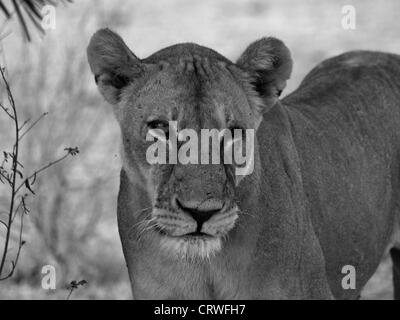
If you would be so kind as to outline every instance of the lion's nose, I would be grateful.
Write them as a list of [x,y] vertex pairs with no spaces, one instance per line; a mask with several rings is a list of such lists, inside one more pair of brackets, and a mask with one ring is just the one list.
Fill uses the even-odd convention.
[[208,199],[204,201],[194,201],[186,200],[188,201],[181,200],[177,198],[174,198],[175,203],[176,207],[182,210],[190,215],[197,223],[198,227],[198,231],[200,231],[202,224],[208,220],[214,215],[218,213],[222,210],[224,206],[224,202],[217,199]]

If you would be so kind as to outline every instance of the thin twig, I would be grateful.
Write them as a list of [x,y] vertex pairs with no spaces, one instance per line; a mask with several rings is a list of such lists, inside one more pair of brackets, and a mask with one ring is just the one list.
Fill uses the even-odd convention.
[[[20,142],[26,134],[39,122],[46,116],[48,115],[48,112],[44,112],[43,114],[24,131],[24,133],[22,133],[20,137]],[[23,127],[25,123],[24,123],[19,130],[21,130]]]
[[68,296],[67,294],[66,300],[70,300],[69,299],[72,294],[74,290],[73,286],[72,288],[71,286]]
[[19,185],[16,189],[16,193],[25,185],[25,181],[29,181],[32,178],[36,177],[36,176],[50,167],[62,161],[70,155],[70,152],[67,152],[65,155],[58,159],[51,162],[37,170],[25,179],[24,182]]
[[4,105],[0,103],[0,108],[3,109],[4,112],[13,120],[14,120],[14,118],[12,114],[10,113],[6,107],[4,107]]
[[8,225],[2,220],[0,220],[0,223],[4,225],[6,229],[8,229]]
[[25,212],[21,212],[20,224],[19,235],[19,240],[17,253],[15,259],[12,263],[12,267],[10,272],[9,273],[6,277],[0,278],[0,282],[1,281],[5,280],[11,277],[14,273],[17,266],[22,248],[24,246],[25,242],[24,240],[23,242],[23,224]]
[[31,119],[30,118],[26,120],[25,120],[23,124],[20,126],[19,131],[21,131],[25,125],[29,122],[30,122]]

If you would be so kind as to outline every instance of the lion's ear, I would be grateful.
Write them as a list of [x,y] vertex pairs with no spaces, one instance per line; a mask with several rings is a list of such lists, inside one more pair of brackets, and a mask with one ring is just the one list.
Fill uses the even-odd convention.
[[290,78],[292,67],[292,61],[289,49],[285,45],[283,42],[275,38],[270,37],[268,38],[263,38],[251,44],[245,51],[237,61],[237,65],[251,75],[251,80],[254,88],[264,100],[266,107],[264,111],[269,110],[277,101],[282,91],[286,85],[286,80]]
[[99,90],[107,101],[113,105],[119,102],[121,90],[136,78],[140,77],[144,70],[143,65],[139,59],[131,52],[120,36],[108,29],[101,29],[94,34],[91,39],[87,49],[87,53],[89,64]]

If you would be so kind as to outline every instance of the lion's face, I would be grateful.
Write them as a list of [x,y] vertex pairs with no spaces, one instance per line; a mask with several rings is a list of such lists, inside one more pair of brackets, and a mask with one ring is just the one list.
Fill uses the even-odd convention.
[[[162,235],[162,244],[168,251],[172,251],[184,256],[207,256],[221,248],[221,240],[233,227],[238,216],[238,209],[234,199],[235,184],[239,178],[234,174],[234,164],[195,164],[170,163],[151,165],[146,158],[146,152],[153,142],[145,141],[150,130],[157,129],[165,132],[165,136],[171,136],[169,125],[172,121],[176,122],[178,131],[185,129],[192,129],[201,136],[200,129],[234,130],[240,128],[246,129],[255,127],[255,118],[244,91],[238,84],[225,63],[201,57],[185,58],[174,63],[154,67],[154,74],[139,88],[130,88],[124,94],[121,121],[125,158],[136,154],[137,163],[146,180],[148,193],[152,202],[153,210],[150,218],[155,231]],[[212,148],[208,152],[212,157]]]
[[[191,258],[209,258],[223,247],[223,239],[235,225],[241,212],[235,201],[235,189],[244,177],[237,175],[235,169],[239,164],[234,161],[224,161],[224,147],[250,130],[256,130],[261,118],[261,113],[274,104],[283,81],[271,78],[269,87],[260,92],[257,86],[260,79],[265,82],[260,70],[253,70],[257,65],[248,55],[255,54],[254,49],[249,48],[236,65],[211,50],[192,44],[179,45],[165,49],[142,61],[135,57],[118,36],[107,29],[94,34],[88,49],[89,61],[99,87],[106,100],[115,105],[115,113],[121,127],[122,141],[123,166],[133,180],[142,177],[144,181],[134,181],[144,185],[151,203],[151,210],[142,214],[139,232],[149,233],[160,239],[160,244],[167,254]],[[206,129],[229,133],[214,141],[210,140],[208,147],[203,149],[202,132]],[[155,163],[149,160],[150,149],[157,143],[159,147],[155,153],[159,161]],[[264,52],[263,60],[258,62],[265,70],[267,57],[272,65],[277,64],[275,56],[266,57]],[[239,149],[256,151],[256,140],[248,150],[249,140],[245,140]],[[197,161],[181,161],[180,151],[185,155],[194,155]],[[189,151],[186,142],[195,138],[198,143]],[[196,137],[178,134],[185,129],[190,129]],[[214,151],[220,156],[218,163],[213,161]],[[209,162],[201,161],[207,153]],[[164,150],[165,156],[159,157]],[[241,135],[235,136],[237,130]]]

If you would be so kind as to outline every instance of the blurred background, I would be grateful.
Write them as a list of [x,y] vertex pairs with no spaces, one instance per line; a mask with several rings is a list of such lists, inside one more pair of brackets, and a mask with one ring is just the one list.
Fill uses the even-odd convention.
[[[119,130],[111,110],[98,93],[86,60],[86,47],[91,36],[98,28],[109,27],[120,34],[136,55],[143,58],[164,47],[181,42],[194,42],[214,49],[234,61],[249,43],[263,36],[274,36],[282,39],[291,50],[295,68],[284,94],[292,92],[311,68],[324,59],[352,49],[368,49],[400,53],[400,0],[373,1],[269,0],[194,0],[130,1],[80,0],[56,6],[56,28],[48,30],[43,37],[32,29],[30,42],[25,41],[21,25],[16,18],[8,20],[0,15],[0,65],[5,66],[21,119],[35,118],[45,112],[49,113],[22,142],[21,158],[26,170],[31,171],[61,156],[65,147],[79,147],[80,154],[52,167],[39,178],[35,185],[35,195],[27,199],[30,212],[25,221],[24,237],[26,244],[23,248],[18,266],[13,277],[0,283],[0,299],[65,299],[68,295],[67,285],[73,280],[85,279],[88,284],[74,291],[70,299],[131,299],[131,294],[116,223],[116,208],[120,163],[118,152]],[[362,297],[366,299],[392,299],[391,262],[386,258],[364,290]],[[12,127],[4,114],[0,114],[0,151],[9,148],[13,133]],[[57,290],[44,290],[41,285],[43,265],[52,265],[56,268]],[[353,5],[356,10],[356,30],[342,28],[343,5]],[[0,208],[8,206],[8,194],[0,188]],[[10,250],[18,250],[18,233],[12,235]],[[0,229],[0,244],[2,249],[4,229]],[[3,89],[1,99],[6,99]]]

